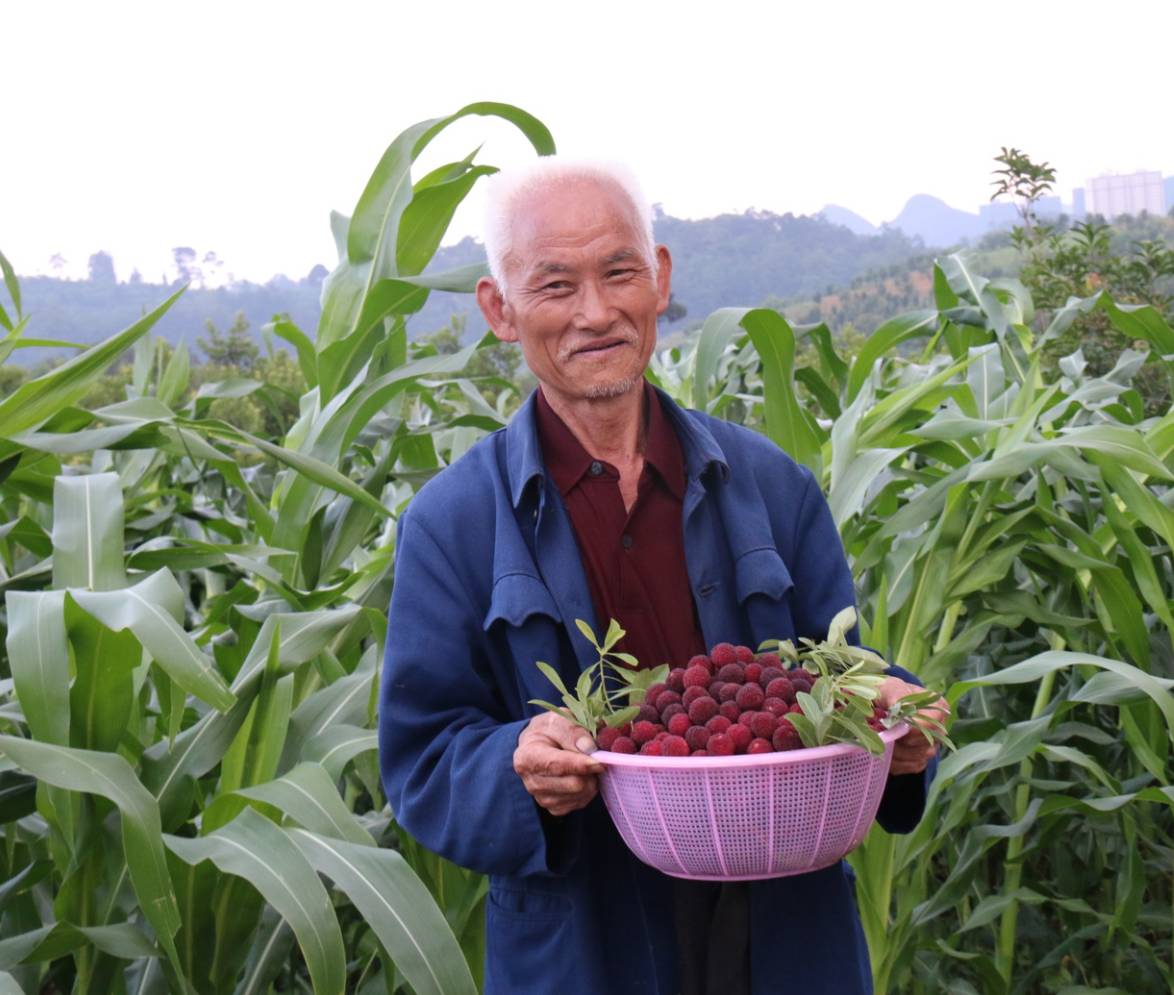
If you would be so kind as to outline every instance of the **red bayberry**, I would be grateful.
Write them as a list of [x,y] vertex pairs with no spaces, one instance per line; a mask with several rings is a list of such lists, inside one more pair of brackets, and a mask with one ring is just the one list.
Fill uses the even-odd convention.
[[753,650],[746,646],[740,645],[735,647],[735,653],[739,662],[748,663],[756,659]]
[[644,744],[639,751],[641,755],[658,756],[662,756],[662,744],[657,741],[651,741]]
[[753,717],[759,713],[753,710],[742,711],[738,718],[737,724],[743,725],[750,728]]
[[796,749],[801,749],[803,744],[798,732],[790,722],[780,722],[772,737],[772,744],[776,751],[788,751]]
[[684,737],[686,742],[691,750],[704,749],[712,735],[711,730],[704,726],[692,726],[685,732]]
[[674,736],[683,736],[692,724],[689,716],[683,710],[669,718],[667,725],[667,731]]
[[740,713],[736,702],[731,700],[722,703],[719,707],[719,713],[726,718],[729,722],[734,723],[738,720]]
[[651,703],[640,705],[635,721],[646,721],[654,723],[659,720],[659,713],[655,707]]
[[743,711],[760,709],[765,699],[765,695],[762,689],[756,684],[745,684],[739,690],[735,699],[738,706]]
[[762,674],[764,668],[759,664],[755,662],[750,662],[745,665],[744,672],[745,681],[749,682],[760,683]]
[[675,668],[670,670],[666,678],[665,684],[667,689],[680,693],[684,690],[684,686],[683,682],[684,672],[684,668]]
[[788,706],[788,713],[793,714],[802,714],[802,708],[800,704],[796,702]]
[[660,716],[661,722],[667,725],[668,721],[675,715],[685,713],[686,710],[682,703],[670,703],[661,711]]
[[624,736],[620,736],[612,745],[612,752],[628,754],[635,754],[638,748],[635,742],[630,737]]
[[776,668],[781,670],[783,666],[781,659],[777,653],[769,652],[759,653],[755,660],[765,668]]
[[690,667],[684,672],[683,681],[685,688],[696,687],[706,687],[710,680],[710,674],[709,670],[703,667]]
[[693,656],[688,662],[687,669],[697,666],[703,666],[707,671],[712,672],[713,668],[713,664],[709,657],[703,654]]
[[654,739],[658,730],[657,726],[651,722],[641,720],[634,723],[631,735],[631,739],[638,745],[642,745]]
[[734,741],[736,753],[743,753],[753,737],[749,728],[743,725],[732,725],[726,734]]
[[755,737],[767,740],[771,739],[778,723],[778,719],[771,713],[764,711],[755,714],[750,723],[750,727]]
[[711,698],[707,696],[698,699],[691,704],[688,711],[688,716],[693,724],[701,725],[718,714],[719,708],[718,703]]
[[733,739],[727,734],[718,734],[712,736],[709,740],[706,749],[710,755],[719,756],[729,756],[734,754],[735,750],[735,745]]
[[720,693],[722,688],[725,687],[725,683],[715,678],[708,684],[708,690],[711,697],[720,701]]
[[693,686],[695,687],[688,687],[682,695],[682,699],[681,704],[687,709],[696,700],[701,697],[708,697],[709,693],[706,687]]
[[731,682],[722,685],[718,697],[719,702],[725,702],[734,701],[741,686],[740,684]]
[[691,756],[709,756],[707,749],[701,749],[697,749],[692,752]]
[[781,699],[774,697],[768,697],[764,700],[763,707],[763,711],[767,712],[777,717],[780,717],[788,712],[788,706],[786,702]]
[[679,757],[688,756],[690,751],[685,739],[679,736],[670,735],[661,744],[663,756],[675,756]]
[[786,673],[782,668],[774,666],[764,666],[760,681],[764,687],[773,680],[786,677]]
[[651,685],[646,689],[643,701],[649,704],[654,703],[659,694],[668,689],[666,684],[662,682],[658,682]]
[[661,712],[670,704],[680,704],[681,700],[681,694],[672,690],[665,690],[658,695],[654,702],[654,706]]
[[605,727],[597,733],[596,742],[600,749],[611,751],[614,745],[616,740],[620,738],[620,732],[618,728],[612,727]]
[[713,647],[709,655],[714,665],[720,667],[737,661],[737,650],[732,644],[723,642]]
[[706,727],[712,734],[725,733],[729,728],[732,723],[726,716],[720,715],[716,715],[706,723]]
[[753,738],[746,748],[746,753],[749,755],[774,752],[772,744],[769,740],[762,738]]
[[766,693],[768,697],[775,697],[781,699],[789,704],[795,700],[795,689],[793,684],[785,678],[777,678],[766,684]]
[[721,681],[737,684],[743,683],[745,679],[745,675],[744,668],[739,664],[735,662],[724,665],[717,673],[717,679]]

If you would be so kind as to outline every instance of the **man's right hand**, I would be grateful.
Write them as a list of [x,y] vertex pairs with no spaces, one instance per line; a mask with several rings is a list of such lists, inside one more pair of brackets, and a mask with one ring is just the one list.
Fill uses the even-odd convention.
[[593,740],[583,728],[555,712],[546,712],[531,720],[521,733],[513,757],[514,769],[537,804],[554,816],[562,816],[586,806],[596,795],[598,788],[598,776],[605,768],[587,754],[596,748]]

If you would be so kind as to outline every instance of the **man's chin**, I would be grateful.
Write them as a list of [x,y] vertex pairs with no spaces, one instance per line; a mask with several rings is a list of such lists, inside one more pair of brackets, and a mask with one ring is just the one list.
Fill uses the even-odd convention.
[[586,390],[586,397],[590,400],[607,400],[623,396],[629,392],[636,386],[637,380],[632,377],[594,383]]

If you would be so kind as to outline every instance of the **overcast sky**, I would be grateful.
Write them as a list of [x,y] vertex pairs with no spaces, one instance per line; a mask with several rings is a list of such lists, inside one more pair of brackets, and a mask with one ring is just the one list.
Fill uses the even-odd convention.
[[[699,217],[750,208],[809,214],[834,201],[877,223],[893,218],[912,193],[927,192],[972,212],[989,197],[993,156],[1006,144],[1056,165],[1061,196],[1100,172],[1148,169],[1174,174],[1174,1],[968,3],[894,1],[887,3],[612,2],[330,2],[52,2],[17,0],[4,4],[0,178],[0,247],[23,273],[48,272],[52,253],[64,254],[74,275],[84,275],[88,255],[100,248],[112,253],[121,279],[134,267],[158,281],[176,244],[215,251],[237,277],[264,281],[278,271],[301,277],[317,262],[335,263],[328,211],[349,212],[384,147],[403,127],[483,99],[516,103],[544,120],[564,153],[628,160],[643,179],[649,198],[676,216]],[[482,161],[505,166],[529,148],[505,124],[473,117],[457,126],[424,165],[459,157],[484,141]],[[479,213],[474,203],[457,218],[452,237],[478,232]]]

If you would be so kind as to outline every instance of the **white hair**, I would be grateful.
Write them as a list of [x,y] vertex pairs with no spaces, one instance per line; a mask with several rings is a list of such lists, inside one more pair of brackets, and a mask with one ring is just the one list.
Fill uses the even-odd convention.
[[491,275],[502,293],[506,291],[505,262],[512,248],[512,232],[514,213],[525,196],[540,190],[588,180],[615,185],[632,205],[638,221],[637,228],[641,243],[637,247],[655,273],[657,266],[653,229],[652,210],[635,176],[627,166],[616,162],[546,156],[528,162],[524,165],[501,171],[488,177],[486,191],[485,244]]

